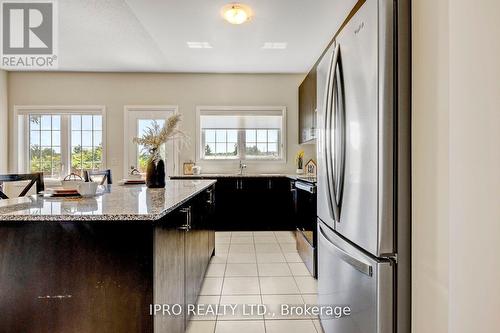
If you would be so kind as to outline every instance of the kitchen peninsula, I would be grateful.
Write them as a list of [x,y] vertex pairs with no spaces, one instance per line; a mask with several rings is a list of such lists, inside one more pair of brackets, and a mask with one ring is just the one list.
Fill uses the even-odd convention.
[[108,186],[104,193],[94,198],[51,198],[36,196],[0,201],[0,260],[2,267],[0,274],[0,332],[12,332],[183,332],[188,318],[183,314],[176,316],[150,316],[150,304],[195,304],[210,258],[214,252],[215,237],[212,216],[214,204],[214,180],[170,180],[164,189],[148,189],[143,186]]

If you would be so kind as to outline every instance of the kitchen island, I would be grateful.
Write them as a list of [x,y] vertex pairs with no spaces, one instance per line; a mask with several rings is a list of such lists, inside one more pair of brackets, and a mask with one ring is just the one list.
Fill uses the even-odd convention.
[[104,188],[102,193],[94,198],[51,198],[36,196],[0,201],[0,332],[184,332],[187,319],[185,311],[177,315],[150,315],[151,304],[178,304],[182,306],[196,302],[206,268],[214,250],[215,235],[213,230],[214,180],[170,180],[164,189],[148,189],[144,186],[110,186]]

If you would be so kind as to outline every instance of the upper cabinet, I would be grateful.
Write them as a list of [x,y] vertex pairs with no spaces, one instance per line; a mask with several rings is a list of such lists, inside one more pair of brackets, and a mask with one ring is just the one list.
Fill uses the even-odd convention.
[[316,66],[311,70],[302,83],[299,88],[299,142],[300,144],[312,142],[316,139],[316,91],[317,87],[316,78]]
[[[323,83],[319,82],[320,86],[318,88],[317,75],[317,65],[326,52],[326,50],[310,71],[302,83],[299,88],[299,143],[315,143],[316,135],[316,128],[317,122],[316,118],[317,100],[317,87],[321,93],[324,89]],[[329,22],[334,31],[338,32],[341,28],[344,22],[346,22],[359,6],[360,6],[367,0],[332,0],[333,7],[330,10]],[[332,38],[336,35],[334,34]]]

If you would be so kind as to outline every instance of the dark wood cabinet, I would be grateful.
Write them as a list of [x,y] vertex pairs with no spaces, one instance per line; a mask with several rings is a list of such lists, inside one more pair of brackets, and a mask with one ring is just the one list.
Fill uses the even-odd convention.
[[299,87],[299,142],[300,144],[312,141],[316,139],[316,126],[317,122],[316,117],[316,111],[317,103],[316,98],[317,96],[316,69],[315,65],[307,75],[302,83]]
[[[198,284],[198,277],[200,269],[200,263],[202,259],[200,253],[199,243],[201,230],[190,230],[186,229],[184,236],[185,265],[185,304],[194,304],[197,298]],[[192,206],[182,208],[185,210],[192,209]],[[189,213],[185,211],[186,219]]]
[[208,250],[207,255],[209,259],[215,254],[215,188],[212,188],[206,191],[205,204],[206,210],[203,216],[205,217],[206,221],[208,241]]
[[[176,228],[161,226],[155,229],[154,240],[154,273],[155,277],[154,286],[154,304],[177,304],[184,305],[186,296],[185,291],[185,232]],[[160,315],[154,316],[154,332],[169,332],[173,333],[185,331],[186,325],[185,311],[182,314],[177,316]],[[175,212],[172,215],[182,223],[183,217],[179,212]]]
[[[184,234],[184,259],[185,275],[184,279],[185,287],[185,304],[195,304],[199,295],[204,276],[211,257],[215,249],[215,232],[213,226],[213,219],[214,205],[213,198],[214,188],[212,187],[187,204],[179,210],[184,220],[183,228]],[[190,319],[187,316],[186,321]]]
[[[207,176],[202,175],[196,177],[174,176],[170,179],[217,179],[213,196],[215,204],[212,208],[216,211],[212,214],[204,214],[212,217],[211,225],[218,231],[250,231],[273,230],[295,230],[292,193],[290,186],[290,178],[283,176],[233,176],[229,177]],[[209,252],[213,254],[211,242],[214,236],[209,234]]]
[[232,177],[230,178],[218,178],[215,193],[215,230],[224,231],[248,231],[271,230],[294,230],[294,226],[290,218],[293,213],[289,179],[284,177]]
[[208,264],[207,252],[208,244],[208,233],[204,230],[195,230],[193,229],[185,232],[185,294],[185,304],[195,304],[199,294],[204,274]]
[[[214,202],[214,188],[213,186],[169,214],[169,219],[174,222],[175,228],[170,227],[156,227],[155,232],[155,274],[159,277],[155,282],[155,290],[154,299],[156,304],[179,304],[184,305],[185,309],[188,304],[195,304],[199,295],[204,276],[211,257],[214,253],[215,239],[215,233],[213,224]],[[155,331],[166,332],[184,332],[188,321],[187,311],[183,311],[181,315],[174,316],[162,315],[155,316]]]

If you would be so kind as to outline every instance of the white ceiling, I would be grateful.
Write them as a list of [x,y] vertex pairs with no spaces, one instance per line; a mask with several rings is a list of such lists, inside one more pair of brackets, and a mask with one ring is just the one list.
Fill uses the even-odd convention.
[[[328,19],[336,1],[328,0],[248,0],[242,1],[253,9],[254,15],[251,21],[241,25],[232,25],[223,20],[220,14],[221,7],[232,1],[210,0],[64,0],[58,2],[59,20],[59,71],[142,71],[165,72],[212,72],[235,73],[300,73],[307,72],[319,56],[334,34],[334,27]],[[189,49],[186,42],[208,42],[212,48]],[[286,49],[261,49],[265,43],[286,43]]]

